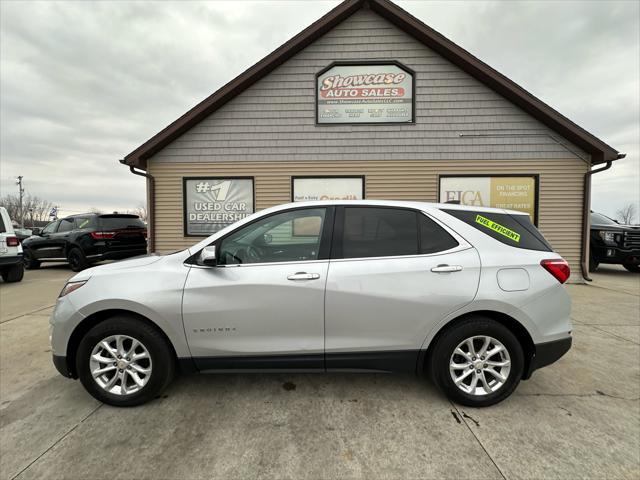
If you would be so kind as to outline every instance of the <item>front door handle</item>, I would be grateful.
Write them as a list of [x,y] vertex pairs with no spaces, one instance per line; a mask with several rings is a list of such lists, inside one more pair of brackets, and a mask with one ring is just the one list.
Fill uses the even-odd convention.
[[431,269],[432,272],[440,273],[457,272],[462,271],[463,267],[459,265],[451,265],[441,264]]
[[297,273],[287,276],[287,279],[292,281],[311,280],[319,279],[321,274],[315,273],[297,272]]

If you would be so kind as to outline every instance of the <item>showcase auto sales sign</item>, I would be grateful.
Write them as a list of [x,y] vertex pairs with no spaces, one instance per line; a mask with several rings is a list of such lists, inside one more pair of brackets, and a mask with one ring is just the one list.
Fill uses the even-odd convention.
[[381,65],[336,65],[317,76],[317,123],[404,123],[413,121],[413,77],[411,73],[394,64],[385,64]]

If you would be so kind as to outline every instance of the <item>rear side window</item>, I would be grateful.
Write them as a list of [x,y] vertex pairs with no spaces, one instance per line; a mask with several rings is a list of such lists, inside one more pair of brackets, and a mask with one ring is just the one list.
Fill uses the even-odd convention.
[[4,221],[1,215],[0,216],[0,233],[4,233],[6,232],[6,228],[4,224]]
[[451,235],[436,223],[425,215],[420,213],[418,214],[420,231],[420,254],[427,254],[445,251],[457,247],[459,244]]
[[119,215],[121,216],[111,215],[104,215],[99,218],[99,222],[101,230],[115,230],[133,228],[146,228],[144,223],[136,216],[127,216]]
[[60,225],[57,231],[58,233],[69,232],[67,231],[72,231],[74,227],[74,220],[73,218],[70,218],[66,219],[62,219],[60,223]]
[[458,210],[443,209],[444,212],[462,221],[502,243],[511,246],[523,249],[543,251],[552,251],[552,248],[537,229],[531,222],[527,215],[516,215]]
[[351,207],[345,207],[345,212],[343,240],[342,245],[342,258],[376,257],[408,255],[415,255],[418,251],[418,233],[416,211],[389,208]]
[[95,229],[96,227],[96,221],[95,217],[76,217],[75,220],[75,229]]

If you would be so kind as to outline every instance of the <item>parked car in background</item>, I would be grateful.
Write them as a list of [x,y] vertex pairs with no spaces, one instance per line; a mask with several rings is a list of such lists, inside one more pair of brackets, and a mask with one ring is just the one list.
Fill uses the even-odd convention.
[[619,264],[629,271],[636,273],[640,272],[640,225],[623,225],[601,213],[591,212],[590,220],[591,224],[590,245],[590,254],[589,271],[595,271],[601,263],[606,264]]
[[24,262],[26,269],[38,269],[42,262],[68,262],[73,271],[81,271],[97,261],[121,259],[147,254],[146,226],[137,215],[115,214],[83,214],[70,216],[50,223],[35,235],[23,240]]
[[182,251],[163,256],[149,256],[88,269],[73,277],[63,288],[50,321],[54,365],[64,377],[79,378],[88,392],[104,403],[128,407],[153,399],[168,385],[177,367],[193,371],[343,371],[429,373],[437,386],[456,402],[477,407],[492,405],[507,398],[533,371],[557,361],[571,346],[570,298],[562,285],[571,274],[567,262],[556,254],[525,213],[498,209],[453,205],[369,200],[295,203],[262,210]]
[[33,231],[29,229],[23,228],[14,228],[14,232],[19,241],[21,242],[33,235]]
[[0,273],[4,282],[18,282],[22,280],[24,273],[22,250],[19,239],[15,234],[11,220],[5,207],[0,207]]

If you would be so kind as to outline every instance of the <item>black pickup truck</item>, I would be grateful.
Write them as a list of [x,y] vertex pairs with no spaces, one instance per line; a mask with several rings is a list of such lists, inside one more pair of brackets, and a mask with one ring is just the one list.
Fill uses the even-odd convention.
[[623,225],[602,214],[591,212],[590,254],[589,271],[595,271],[600,263],[609,264],[619,264],[631,272],[640,272],[640,226]]
[[22,242],[24,264],[27,269],[39,268],[41,262],[68,262],[73,271],[79,271],[100,260],[122,259],[147,254],[147,231],[145,225],[137,215],[121,214],[81,214],[67,217],[50,223],[40,231]]

